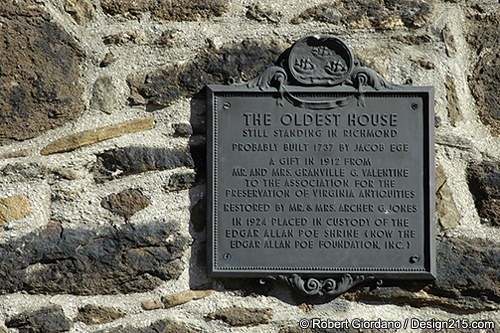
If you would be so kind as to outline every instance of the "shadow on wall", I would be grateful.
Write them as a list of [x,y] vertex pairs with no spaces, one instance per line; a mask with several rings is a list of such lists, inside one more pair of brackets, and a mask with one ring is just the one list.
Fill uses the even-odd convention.
[[183,270],[181,258],[188,245],[189,240],[177,233],[178,227],[174,222],[158,221],[147,225],[135,226],[129,223],[118,227],[107,226],[96,230],[74,229],[64,229],[59,222],[51,222],[41,232],[31,233],[12,242],[0,245],[0,254],[2,268],[0,272],[0,293],[12,293],[25,290],[30,293],[66,293],[80,295],[113,294],[147,291],[159,286],[163,281],[178,278]]

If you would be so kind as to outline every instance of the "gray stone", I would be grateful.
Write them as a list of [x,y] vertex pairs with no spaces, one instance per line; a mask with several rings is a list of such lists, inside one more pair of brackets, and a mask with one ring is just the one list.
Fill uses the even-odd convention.
[[117,320],[125,315],[122,311],[111,308],[89,304],[78,309],[78,314],[74,320],[82,322],[88,325],[92,325],[108,323]]
[[52,306],[29,312],[25,312],[17,315],[11,318],[5,323],[8,328],[17,328],[19,333],[47,333],[66,332],[70,330],[72,325],[71,321],[64,315],[63,309],[59,306]]
[[256,3],[258,4],[253,4],[248,7],[246,14],[247,18],[255,20],[259,22],[264,22],[279,23],[283,15],[279,12],[273,10],[268,6],[262,4]]
[[194,167],[193,159],[188,151],[178,149],[146,147],[140,146],[127,147],[108,150],[97,155],[97,161],[94,170],[96,180],[112,179],[118,177],[127,175],[140,173],[153,170],[165,170],[180,167]]
[[104,112],[110,115],[117,107],[118,102],[117,99],[116,88],[113,83],[111,77],[107,76],[103,76],[98,78],[94,84],[92,97],[90,107]]
[[194,185],[195,181],[196,174],[191,171],[187,171],[189,172],[176,173],[171,175],[166,186],[165,187],[166,190],[171,191],[176,191],[188,189],[192,187]]
[[464,306],[470,306],[474,308],[481,309],[482,306],[486,307],[493,303],[498,307],[498,303],[500,303],[500,286],[497,281],[500,281],[500,244],[487,241],[480,239],[467,239],[463,238],[453,239],[449,239],[445,238],[437,244],[437,273],[438,277],[434,284],[428,288],[428,292],[438,296],[445,297],[464,302]]
[[459,211],[453,198],[453,194],[448,182],[445,172],[440,164],[436,169],[436,211],[438,222],[443,230],[447,230],[458,226],[459,222],[462,217]]
[[119,33],[108,35],[103,37],[103,43],[107,45],[117,45],[132,44],[137,42],[139,38],[135,32],[119,32]]
[[190,333],[201,332],[201,330],[195,330],[185,325],[185,324],[174,321],[175,320],[163,319],[165,320],[160,320],[154,323],[149,326],[140,328],[123,326],[101,330],[94,332],[95,333]]
[[269,323],[273,316],[273,311],[269,308],[260,309],[256,308],[230,307],[232,308],[223,308],[219,309],[212,313],[207,316],[207,318],[215,320],[221,320],[230,325],[231,326],[256,326],[260,324],[265,324]]
[[500,276],[500,244],[488,242],[484,240],[459,238],[455,239],[445,238],[437,242],[437,280],[427,285],[415,281],[399,282],[397,287],[386,286],[372,290],[364,289],[351,293],[344,294],[344,298],[353,301],[371,303],[375,302],[380,303],[406,305],[417,307],[434,307],[457,313],[477,313],[483,311],[492,311],[500,309],[500,287],[498,283]]
[[326,2],[308,9],[291,20],[291,23],[296,24],[312,20],[334,24],[342,24],[352,29],[362,29],[373,28],[383,30],[390,30],[403,27],[414,28],[420,28],[427,25],[433,9],[433,4],[432,0],[424,1],[405,0],[401,1],[351,0],[341,0],[333,2]]
[[181,33],[179,30],[175,29],[168,29],[164,31],[163,31],[160,36],[156,39],[155,39],[153,43],[157,45],[162,46],[171,47],[175,45],[175,41]]
[[110,65],[116,61],[116,57],[115,56],[112,52],[108,52],[104,57],[100,63],[99,66],[102,67],[106,67]]
[[469,79],[471,91],[476,101],[482,121],[486,124],[490,125],[492,131],[495,135],[500,136],[500,96],[497,92],[500,91],[500,56],[498,50],[498,45],[500,45],[500,12],[498,9],[498,3],[488,3],[476,4],[469,15],[468,34],[467,39],[471,47],[476,53],[471,56],[474,59],[469,70],[471,73]]
[[80,25],[85,25],[92,20],[95,15],[94,10],[92,3],[88,0],[65,0],[64,7],[65,11]]
[[218,50],[208,49],[197,55],[195,59],[183,65],[168,67],[151,72],[144,76],[138,75],[130,75],[127,79],[131,92],[129,100],[131,104],[145,104],[152,110],[167,106],[180,97],[190,97],[200,92],[206,84],[225,83],[232,79],[236,81],[244,81],[254,78],[267,67],[271,66],[286,47],[278,42],[264,42],[252,40],[246,40],[240,43],[233,43]]
[[227,9],[228,4],[227,0],[186,0],[168,1],[126,0],[101,0],[102,9],[107,13],[113,15],[120,14],[128,18],[138,17],[145,12],[150,12],[152,16],[158,19],[170,21],[192,21],[210,18],[214,16],[221,16]]
[[471,164],[467,170],[469,188],[474,197],[475,204],[478,211],[479,216],[486,221],[494,226],[500,226],[500,162],[496,161],[484,161],[478,164]]
[[73,38],[39,5],[27,0],[0,2],[0,18],[2,33],[0,41],[0,145],[12,142],[32,138],[59,126],[77,117],[85,109],[81,96],[83,91],[80,82],[80,76],[83,51]]
[[172,222],[159,221],[137,226],[128,224],[117,227],[101,227],[93,230],[79,229],[63,229],[59,223],[53,222],[41,230],[0,245],[0,282],[0,294],[24,291],[35,293],[90,295],[142,292],[153,289],[165,281],[178,278],[184,269],[181,258],[188,245],[188,239],[178,233],[178,225]]
[[174,134],[175,136],[184,137],[188,137],[192,135],[193,134],[193,130],[190,124],[186,123],[175,123],[177,124],[173,124],[172,126],[174,130]]
[[431,35],[427,34],[421,34],[413,33],[409,34],[399,33],[395,35],[390,37],[392,38],[403,43],[411,45],[423,45],[431,43],[433,41],[433,37]]
[[454,80],[450,75],[446,74],[444,83],[446,91],[447,107],[448,115],[451,126],[455,126],[459,119],[460,113],[460,109],[458,99],[456,86]]
[[421,60],[419,63],[421,67],[425,69],[430,70],[434,69],[436,67],[434,63],[431,61],[425,60]]
[[441,33],[441,35],[446,47],[446,52],[449,57],[453,57],[455,56],[457,51],[456,48],[456,44],[454,35],[451,28],[449,24],[446,24]]

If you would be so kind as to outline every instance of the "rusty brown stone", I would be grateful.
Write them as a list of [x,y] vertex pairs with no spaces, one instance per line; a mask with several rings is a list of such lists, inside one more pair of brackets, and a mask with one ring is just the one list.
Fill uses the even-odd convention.
[[166,308],[172,307],[186,303],[190,301],[200,299],[208,296],[212,294],[212,290],[189,290],[181,292],[162,297],[162,301]]
[[27,197],[23,195],[14,195],[4,198],[0,199],[0,225],[26,216],[31,213],[31,207],[29,201]]
[[102,207],[109,210],[114,213],[129,219],[132,215],[148,206],[150,204],[150,200],[146,197],[137,189],[128,189],[116,194],[111,194],[103,199],[101,202]]
[[82,98],[83,89],[80,83],[80,76],[83,51],[74,38],[55,22],[42,6],[27,0],[0,2],[1,37],[0,42],[0,145],[35,137],[50,129],[55,128],[77,117],[84,109]]
[[44,155],[67,152],[102,141],[121,136],[127,134],[147,130],[154,127],[154,121],[152,117],[144,117],[126,121],[121,123],[84,131],[66,136],[53,141],[41,150],[41,154]]

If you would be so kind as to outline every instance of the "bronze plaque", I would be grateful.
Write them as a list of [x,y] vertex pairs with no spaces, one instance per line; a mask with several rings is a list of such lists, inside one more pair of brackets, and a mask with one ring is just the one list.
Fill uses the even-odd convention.
[[360,66],[346,45],[334,36],[312,36],[298,40],[280,66],[271,67],[259,77],[245,84],[208,86],[208,130],[209,274],[218,277],[279,277],[302,286],[310,278],[322,285],[319,292],[328,293],[325,280],[338,278],[350,285],[368,279],[431,279],[435,276],[434,227],[433,87],[397,86],[383,79],[371,69]]

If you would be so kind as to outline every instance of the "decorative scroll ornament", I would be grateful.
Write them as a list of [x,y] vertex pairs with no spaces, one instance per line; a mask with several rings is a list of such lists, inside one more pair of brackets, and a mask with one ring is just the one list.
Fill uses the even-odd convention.
[[277,66],[273,66],[268,68],[259,76],[247,82],[246,85],[249,88],[258,88],[261,90],[266,90],[272,87],[279,89],[282,85],[286,83],[288,78],[286,72],[284,68]]
[[346,44],[336,37],[323,35],[324,36],[309,36],[301,39],[295,43],[290,52],[288,63],[289,69],[293,77],[300,83],[306,85],[322,85],[331,86],[339,84],[348,79],[353,68],[354,64],[354,57],[351,51]]
[[[297,274],[290,275],[281,275],[274,277],[270,277],[270,279],[284,282],[295,290],[310,296],[327,296],[336,297],[344,293],[350,289],[360,284],[370,282],[375,280],[374,276],[355,275],[354,278],[351,274],[346,274],[339,278],[330,278],[320,279],[311,277],[304,279]],[[381,280],[377,281],[377,286],[382,284]]]
[[268,90],[275,87],[278,90],[279,94],[278,104],[283,106],[283,99],[285,98],[294,105],[313,110],[322,110],[331,109],[344,106],[350,103],[352,98],[350,97],[327,101],[311,101],[298,98],[289,92],[286,87],[287,77],[286,71],[282,67],[272,66],[264,71],[261,75],[247,82],[246,85],[249,88],[257,88],[262,91]]
[[395,87],[396,85],[386,80],[379,75],[372,69],[366,67],[358,66],[352,71],[351,77],[351,82],[358,92],[358,105],[365,107],[364,95],[364,91],[363,87],[368,86],[373,88],[378,91],[384,88],[391,89]]
[[287,87],[296,85],[307,86],[350,86],[356,89],[358,105],[365,107],[364,95],[365,87],[370,87],[376,90],[393,89],[396,85],[384,79],[372,69],[360,65],[347,45],[336,37],[327,35],[303,37],[291,47],[287,61],[282,62],[285,67],[273,66],[267,69],[259,76],[245,83],[248,88],[257,88],[263,91],[277,88],[279,95],[278,104],[282,106],[285,98],[294,105],[311,110],[321,110],[332,109],[345,106],[352,102],[353,97],[334,99],[336,100],[308,101],[294,96]]

